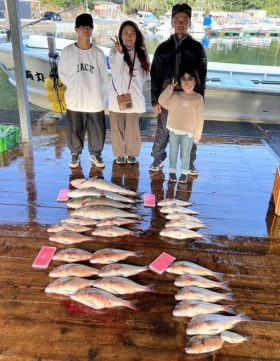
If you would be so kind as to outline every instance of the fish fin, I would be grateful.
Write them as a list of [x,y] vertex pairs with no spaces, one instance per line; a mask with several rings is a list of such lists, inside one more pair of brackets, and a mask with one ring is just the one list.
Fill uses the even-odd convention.
[[225,274],[221,273],[215,272],[213,275],[214,277],[221,281],[223,281],[224,275]]
[[243,312],[242,312],[235,317],[238,317],[240,321],[248,321],[252,319]]
[[234,305],[227,305],[226,307],[225,305],[224,311],[231,314],[236,315],[237,315],[237,313],[234,309]]
[[222,282],[220,283],[221,287],[222,288],[226,290],[230,290],[230,288],[228,284],[228,282]]

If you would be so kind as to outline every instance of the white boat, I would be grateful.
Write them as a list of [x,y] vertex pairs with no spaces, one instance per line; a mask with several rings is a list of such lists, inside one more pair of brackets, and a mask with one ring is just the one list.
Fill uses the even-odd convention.
[[[208,62],[207,84],[207,88],[205,96],[205,118],[211,120],[220,120],[229,121],[244,120],[260,122],[275,122],[279,123],[280,119],[279,103],[280,99],[280,67],[270,66],[261,66]],[[29,101],[34,104],[42,108],[50,109],[50,104],[47,98],[43,82],[49,75],[50,71],[50,66],[48,54],[47,37],[43,36],[31,35],[28,39],[24,41],[24,52],[26,73]],[[11,83],[16,86],[11,43],[2,43],[0,46],[0,66],[8,76]],[[147,112],[151,112],[150,95],[150,84],[148,81],[145,85],[146,106]],[[61,39],[56,38],[56,48],[58,52],[74,40]],[[101,47],[108,58],[110,48]]]

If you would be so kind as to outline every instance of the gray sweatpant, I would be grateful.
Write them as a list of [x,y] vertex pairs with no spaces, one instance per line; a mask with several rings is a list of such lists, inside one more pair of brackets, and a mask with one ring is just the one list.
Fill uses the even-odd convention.
[[101,155],[104,146],[106,131],[105,120],[105,116],[104,111],[90,113],[67,110],[67,139],[68,147],[72,154],[79,155],[82,151],[84,147],[84,141],[86,133],[88,137],[88,150],[91,155]]
[[110,111],[109,113],[111,128],[112,149],[114,157],[122,157],[129,156],[136,157],[139,155],[141,146],[141,137],[139,123],[139,113],[121,113]]

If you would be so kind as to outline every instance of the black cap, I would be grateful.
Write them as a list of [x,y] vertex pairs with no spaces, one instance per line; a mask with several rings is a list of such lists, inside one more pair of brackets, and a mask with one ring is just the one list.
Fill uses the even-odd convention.
[[172,19],[177,13],[182,12],[186,13],[191,19],[192,9],[188,4],[184,3],[182,4],[175,4],[172,9]]
[[93,29],[93,19],[91,15],[87,13],[83,13],[83,14],[78,15],[75,21],[75,27],[78,28],[81,26],[87,26]]

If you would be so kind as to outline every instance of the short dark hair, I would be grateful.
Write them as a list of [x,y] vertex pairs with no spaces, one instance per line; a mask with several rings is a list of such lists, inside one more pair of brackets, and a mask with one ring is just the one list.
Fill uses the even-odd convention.
[[77,16],[75,22],[75,27],[78,28],[81,26],[87,26],[93,29],[93,19],[91,15],[87,13],[84,13]]
[[175,4],[172,9],[172,19],[177,13],[181,12],[183,12],[185,13],[191,18],[192,13],[192,9],[187,3],[184,3],[180,4]]

